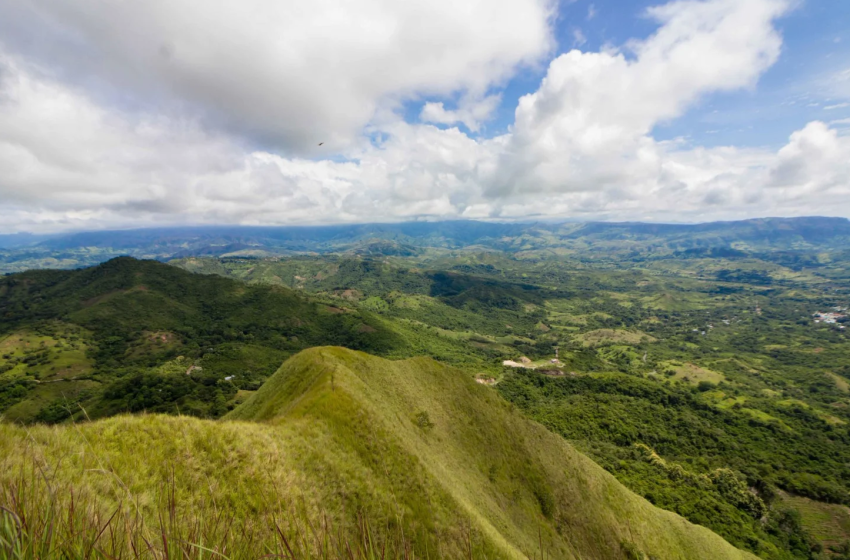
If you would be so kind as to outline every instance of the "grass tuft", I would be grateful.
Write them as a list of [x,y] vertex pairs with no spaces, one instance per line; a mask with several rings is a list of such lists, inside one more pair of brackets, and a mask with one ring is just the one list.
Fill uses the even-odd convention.
[[198,510],[183,507],[180,503],[174,478],[160,493],[152,515],[144,515],[131,500],[121,500],[111,512],[89,496],[82,495],[71,485],[57,482],[37,461],[32,461],[14,483],[3,485],[0,496],[0,558],[7,560],[112,559],[193,560],[276,558],[294,560],[414,560],[417,556],[400,527],[385,522],[378,532],[364,515],[358,514],[354,533],[335,525],[325,513],[317,525],[305,510],[293,504],[262,513],[250,523],[241,522],[231,513],[213,506]]

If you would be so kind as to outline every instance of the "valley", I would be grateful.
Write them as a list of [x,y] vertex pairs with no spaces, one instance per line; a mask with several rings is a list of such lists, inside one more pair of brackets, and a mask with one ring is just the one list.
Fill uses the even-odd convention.
[[[267,458],[290,488],[310,489],[300,513],[314,525],[326,514],[348,542],[359,540],[358,514],[384,526],[380,539],[404,532],[403,545],[456,557],[471,546],[475,557],[533,557],[546,548],[552,558],[696,558],[701,532],[664,533],[664,514],[710,530],[733,546],[730,557],[843,559],[850,536],[842,516],[850,502],[850,360],[846,330],[850,291],[841,234],[780,245],[729,240],[742,234],[731,225],[700,250],[676,249],[644,239],[618,243],[599,234],[508,240],[451,247],[434,237],[357,243],[320,252],[303,250],[287,255],[191,255],[161,263],[122,257],[83,270],[32,270],[0,278],[0,411],[6,424],[7,472],[23,472],[28,462],[53,465],[57,482],[83,489],[93,509],[125,512],[116,494],[104,495],[97,482],[61,469],[59,456],[76,456],[73,445],[93,444],[92,461],[108,461],[121,480],[131,476],[114,449],[145,448],[184,474],[173,484],[186,505],[201,498],[185,494],[196,458],[207,456],[249,469],[256,451],[234,443],[239,430],[275,445],[287,459]],[[144,519],[153,519],[167,474],[158,467],[132,485],[146,506]],[[206,500],[236,502],[241,491],[270,494],[253,480],[245,489],[216,477]],[[164,438],[175,431],[198,434],[181,443],[189,455],[162,449],[152,440],[124,441],[126,431]],[[257,505],[236,508],[240,530],[214,537],[234,548]],[[266,547],[284,546],[267,520],[257,534]],[[704,244],[703,232],[674,238],[679,246]],[[619,498],[587,497],[603,480]],[[37,434],[38,445],[25,444],[24,433]],[[519,457],[539,459],[526,470]],[[137,530],[157,532],[156,522]]]

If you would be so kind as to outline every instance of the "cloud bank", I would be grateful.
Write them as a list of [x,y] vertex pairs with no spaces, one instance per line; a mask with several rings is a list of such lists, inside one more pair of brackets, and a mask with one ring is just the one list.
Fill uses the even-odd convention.
[[[762,215],[850,214],[850,139],[822,121],[805,124],[778,150],[735,147],[699,148],[680,141],[657,142],[652,129],[679,117],[707,94],[755,87],[759,78],[781,55],[782,39],[775,24],[791,7],[785,0],[679,0],[650,9],[645,15],[657,23],[657,31],[648,38],[598,52],[572,51],[553,57],[537,90],[520,99],[509,133],[493,137],[475,133],[489,120],[502,100],[497,90],[520,68],[541,63],[554,50],[552,1],[506,0],[463,3],[322,0],[308,3],[250,0],[232,8],[198,0],[105,3],[94,0],[34,0],[0,8],[0,222],[2,231],[75,229],[185,223],[308,224],[451,218],[516,219],[566,218],[689,221]],[[402,118],[402,103],[435,96],[457,102],[428,101],[412,123]]]

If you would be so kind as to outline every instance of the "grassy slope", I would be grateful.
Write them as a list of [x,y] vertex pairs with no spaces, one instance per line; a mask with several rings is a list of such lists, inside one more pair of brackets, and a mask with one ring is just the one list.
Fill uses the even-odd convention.
[[[524,418],[490,391],[453,369],[427,359],[392,362],[345,349],[328,347],[307,350],[289,359],[263,387],[222,422],[163,416],[125,416],[74,426],[21,428],[0,423],[0,487],[5,492],[24,483],[35,489],[45,479],[64,497],[72,484],[79,500],[89,497],[107,512],[118,502],[140,509],[152,518],[173,480],[179,511],[201,516],[223,511],[235,516],[234,527],[251,526],[260,543],[269,534],[269,517],[298,504],[302,514],[315,520],[324,512],[341,528],[352,528],[357,513],[402,529],[420,556],[458,558],[471,540],[475,557],[517,558],[539,554],[540,542],[552,558],[640,558],[640,552],[654,558],[749,558],[708,530],[655,507],[624,488],[615,479],[555,435]],[[42,477],[32,463],[47,471],[47,478]]]
[[846,506],[838,504],[831,504],[815,501],[808,498],[784,494],[781,500],[800,512],[802,523],[818,541],[828,546],[838,546],[850,541],[850,509]]
[[[231,414],[232,418],[260,420],[277,424],[303,420],[327,422],[344,445],[357,448],[375,432],[394,443],[393,455],[421,466],[427,485],[435,485],[447,493],[487,536],[505,553],[520,549],[530,555],[538,545],[538,529],[545,528],[544,542],[552,543],[558,557],[607,558],[617,557],[622,543],[633,542],[640,550],[664,558],[697,558],[705,549],[714,549],[718,558],[743,556],[709,532],[655,508],[621,487],[614,479],[559,438],[523,418],[488,389],[477,385],[456,371],[425,358],[393,362],[342,349],[326,348],[304,352],[288,362],[261,390]],[[418,500],[417,493],[398,493],[399,501]],[[422,427],[417,420],[424,411],[433,427]],[[359,429],[353,418],[362,418]]]

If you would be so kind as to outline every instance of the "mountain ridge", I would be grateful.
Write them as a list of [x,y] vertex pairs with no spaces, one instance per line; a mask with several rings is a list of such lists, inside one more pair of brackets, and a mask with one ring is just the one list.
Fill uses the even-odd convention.
[[[553,543],[558,533],[568,534],[570,528],[577,530],[560,543],[564,554],[572,543],[576,557],[616,557],[616,547],[628,541],[651,556],[693,558],[693,550],[680,557],[677,549],[653,533],[641,524],[624,526],[607,519],[606,529],[584,533],[578,529],[577,512],[595,510],[587,504],[598,499],[611,509],[620,509],[620,520],[641,511],[642,523],[648,523],[647,518],[659,514],[671,531],[689,535],[694,527],[677,516],[657,510],[641,498],[623,493],[613,477],[541,426],[525,420],[489,390],[454,369],[425,358],[390,361],[342,348],[327,347],[304,350],[290,360],[258,391],[226,418],[277,423],[285,418],[302,417],[330,404],[339,392],[358,402],[379,429],[394,435],[435,479],[446,485],[471,518],[480,520],[484,534],[502,535],[507,542],[525,541],[523,548],[527,555],[538,535],[518,520],[535,508],[538,522],[549,522]],[[525,471],[522,507],[499,502],[499,492],[487,487]],[[465,462],[462,456],[486,451],[501,473],[482,473],[481,458]],[[750,557],[717,541],[715,551],[718,558]],[[608,548],[596,549],[604,539],[599,535],[610,532],[619,533],[620,542],[607,544]],[[305,376],[297,373],[312,366],[303,364],[322,362],[324,369]],[[565,475],[561,480],[553,480],[559,470]],[[572,493],[570,479],[580,488]],[[584,483],[595,488],[583,488]]]
[[[389,520],[406,535],[418,556],[437,549],[439,557],[527,558],[543,552],[554,558],[754,559],[710,531],[656,507],[626,489],[601,468],[544,427],[527,420],[490,390],[455,370],[424,357],[395,362],[334,346],[307,349],[287,360],[263,388],[221,422],[153,415],[123,416],[74,426],[22,428],[0,423],[0,486],[7,488],[17,476],[34,488],[43,482],[36,469],[26,469],[26,459],[35,459],[50,469],[52,487],[67,490],[59,494],[89,501],[77,511],[107,511],[134,503],[147,522],[154,525],[163,491],[180,497],[172,515],[178,520],[209,508],[232,507],[234,529],[281,508],[277,502],[302,502],[307,521],[320,524],[327,515],[336,526],[350,528],[361,517]],[[122,482],[113,489],[104,474]]]
[[[197,256],[280,256],[309,253],[362,252],[391,255],[424,248],[447,250],[499,250],[514,253],[554,250],[596,258],[595,252],[616,250],[618,256],[644,256],[667,255],[674,251],[695,248],[730,248],[751,253],[785,251],[838,251],[846,248],[850,239],[850,222],[845,218],[817,217],[763,218],[735,221],[677,224],[630,222],[528,222],[515,223],[471,221],[413,222],[319,226],[209,226],[81,232],[40,236],[14,235],[0,236],[0,271],[11,272],[34,268],[71,268],[93,264],[121,255],[164,260]],[[628,246],[616,248],[610,244],[615,241]]]

